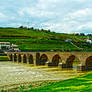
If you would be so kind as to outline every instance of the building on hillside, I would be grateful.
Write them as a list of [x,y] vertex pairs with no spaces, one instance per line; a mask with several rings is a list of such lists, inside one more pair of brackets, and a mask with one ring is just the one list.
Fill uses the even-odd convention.
[[68,39],[66,40],[64,41],[66,42],[72,42],[72,39]]
[[87,43],[92,43],[92,40],[89,39],[89,35],[88,38],[86,40]]
[[88,39],[86,39],[87,44],[88,43],[92,43],[92,40]]
[[19,51],[18,45],[12,44],[9,42],[0,42],[0,50],[5,51]]
[[0,42],[0,49],[5,50],[7,50],[11,47],[10,42]]
[[11,47],[12,50],[15,51],[19,51],[18,45],[12,44]]

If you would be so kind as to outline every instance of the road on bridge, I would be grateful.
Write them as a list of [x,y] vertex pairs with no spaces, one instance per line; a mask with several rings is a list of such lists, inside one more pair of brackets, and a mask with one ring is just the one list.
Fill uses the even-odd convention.
[[49,66],[49,68],[45,66],[36,66],[38,67],[31,66],[20,64],[9,62],[0,62],[0,88],[5,87],[11,85],[15,85],[25,83],[29,83],[35,81],[51,80],[65,80],[71,78],[80,74],[81,73],[77,73],[77,71],[67,70],[69,71],[64,70],[62,71],[61,69],[57,68],[50,68]]

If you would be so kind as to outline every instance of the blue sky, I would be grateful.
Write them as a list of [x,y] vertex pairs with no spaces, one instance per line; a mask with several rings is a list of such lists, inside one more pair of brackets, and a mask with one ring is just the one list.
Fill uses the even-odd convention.
[[51,29],[51,31],[53,31],[63,33],[92,33],[92,0],[1,0],[0,3],[0,26],[3,27],[18,27],[22,25],[26,25],[30,27],[41,28],[47,29]]

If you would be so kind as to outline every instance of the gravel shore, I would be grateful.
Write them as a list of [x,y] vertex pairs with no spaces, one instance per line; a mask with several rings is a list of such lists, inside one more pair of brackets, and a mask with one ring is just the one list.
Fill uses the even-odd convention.
[[69,70],[62,70],[59,68],[53,67],[41,66],[37,66],[35,67],[30,65],[26,65],[20,64],[9,62],[0,62],[0,90],[3,89],[5,89],[13,87],[24,84],[37,83],[35,82],[45,81],[49,80],[47,81],[54,81],[65,80],[79,75],[83,73],[78,73],[77,71]]

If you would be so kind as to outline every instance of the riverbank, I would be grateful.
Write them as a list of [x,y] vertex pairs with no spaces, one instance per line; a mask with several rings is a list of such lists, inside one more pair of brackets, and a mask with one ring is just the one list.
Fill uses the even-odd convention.
[[[22,86],[22,84],[28,84],[36,82],[45,81],[55,81],[66,80],[72,78],[76,76],[78,76],[84,73],[78,73],[77,71],[69,70],[62,70],[59,68],[55,67],[39,66],[35,67],[31,65],[20,64],[14,63],[13,63],[9,61],[10,62],[0,62],[0,88],[1,90],[5,88],[6,90],[9,86],[10,89],[10,87],[14,87],[15,88],[17,84],[18,85]],[[39,84],[38,82],[37,86]],[[14,86],[11,85],[16,85]]]

